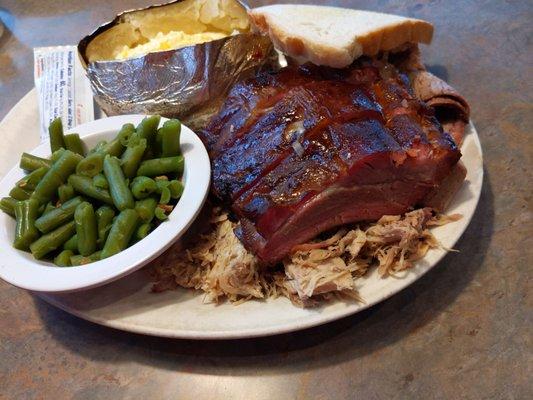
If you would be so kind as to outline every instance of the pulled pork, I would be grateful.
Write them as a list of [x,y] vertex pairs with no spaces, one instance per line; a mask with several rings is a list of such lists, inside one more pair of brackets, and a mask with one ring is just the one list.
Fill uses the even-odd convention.
[[210,229],[185,248],[180,242],[156,260],[151,267],[155,283],[152,289],[156,292],[182,287],[203,290],[206,302],[218,302],[225,299],[235,302],[281,296],[287,297],[296,305],[306,307],[314,306],[333,298],[345,298],[359,300],[355,285],[357,278],[365,275],[371,266],[376,265],[380,277],[393,275],[412,267],[414,262],[424,256],[430,248],[436,248],[440,245],[427,227],[441,225],[460,219],[459,215],[444,216],[440,215],[434,216],[429,208],[418,209],[401,216],[384,216],[375,223],[355,226],[351,229],[341,229],[324,239],[296,246],[288,257],[276,268],[268,268],[262,265],[255,256],[244,248],[234,233],[235,223],[229,220],[227,213],[219,208],[214,208],[209,223]]

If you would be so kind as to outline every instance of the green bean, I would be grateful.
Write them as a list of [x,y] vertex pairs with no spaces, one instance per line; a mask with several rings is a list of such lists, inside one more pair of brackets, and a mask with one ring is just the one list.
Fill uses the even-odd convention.
[[50,124],[48,128],[49,135],[50,141],[51,152],[54,152],[60,148],[66,148],[64,140],[63,132],[63,128],[61,118],[55,118]]
[[136,241],[139,241],[145,238],[150,232],[152,228],[152,227],[150,223],[143,223],[145,224],[141,224],[137,229],[135,233],[135,237],[134,237]]
[[145,199],[137,201],[135,204],[135,209],[140,218],[142,222],[147,223],[151,222],[154,217],[154,213],[158,203],[156,199],[151,197]]
[[79,266],[88,264],[94,262],[99,261],[101,258],[101,251],[98,251],[88,256],[76,255],[72,256],[70,260],[72,266]]
[[35,221],[35,225],[37,229],[43,233],[46,233],[67,222],[73,219],[75,211],[78,206],[83,203],[83,198],[78,196],[66,202],[60,206],[44,214]]
[[104,245],[112,225],[113,219],[115,216],[115,212],[112,207],[106,206],[102,206],[96,210],[96,214],[98,235],[97,244],[101,247]]
[[17,182],[15,186],[28,190],[34,190],[38,183],[44,176],[48,171],[50,167],[40,167],[24,177]]
[[115,220],[108,236],[101,254],[102,259],[106,258],[118,253],[126,248],[132,236],[136,229],[139,217],[136,211],[131,209],[127,209],[122,211]]
[[10,196],[18,200],[24,200],[28,199],[35,188],[40,181],[48,171],[50,167],[40,167],[29,174],[17,182],[15,187],[10,191]]
[[125,148],[130,137],[135,131],[133,124],[124,124],[114,140],[108,143],[99,150],[102,153],[117,157],[120,157],[124,151]]
[[170,188],[171,196],[173,199],[177,199],[181,197],[184,191],[184,188],[183,183],[177,180],[171,180],[168,186],[169,190]]
[[71,199],[75,197],[75,192],[73,187],[67,183],[62,185],[58,188],[58,192],[59,202],[64,203]]
[[135,132],[135,128],[133,124],[129,123],[123,125],[117,136],[121,144],[125,147],[127,146],[131,137]]
[[100,250],[101,251],[96,251],[96,252],[92,254],[88,257],[91,262],[95,262],[101,260],[102,258],[102,251]]
[[85,176],[92,177],[103,171],[103,164],[105,155],[101,152],[96,152],[91,154],[90,154],[82,160],[79,163],[76,168],[76,174]]
[[96,187],[104,189],[108,189],[109,188],[109,184],[103,173],[102,173],[95,175],[93,178],[93,183]]
[[43,204],[52,199],[52,198],[56,193],[59,186],[66,182],[67,178],[71,175],[82,158],[81,156],[66,149],[65,151],[57,162],[53,164],[49,170],[37,185],[31,197],[39,201],[39,203]]
[[52,154],[50,158],[51,162],[54,163],[59,160],[60,157],[62,156],[66,149],[62,148],[61,148],[52,153]]
[[38,169],[42,167],[49,167],[52,165],[52,161],[27,153],[22,153],[19,165],[21,169],[28,171],[33,171]]
[[159,203],[165,205],[169,203],[171,198],[171,193],[169,188],[168,186],[162,188]]
[[74,220],[42,236],[37,240],[30,245],[30,249],[33,255],[37,259],[41,259],[47,254],[59,248],[70,238],[74,235],[76,229]]
[[119,159],[108,155],[105,157],[104,164],[104,172],[105,176],[108,181],[110,189],[109,190],[115,206],[118,210],[122,211],[129,208],[133,210],[135,203],[132,194],[126,182],[123,172],[121,168]]
[[140,164],[145,151],[147,147],[147,143],[146,139],[140,139],[137,143],[129,144],[122,156],[121,161],[122,167],[124,174],[127,178],[131,178],[135,176],[139,165]]
[[179,174],[183,172],[184,164],[184,160],[182,156],[176,156],[174,157],[168,157],[162,158],[143,161],[139,167],[137,171],[137,176],[147,176],[154,177],[159,175],[163,175],[173,173]]
[[87,264],[91,263],[90,262],[88,257],[85,257],[81,255],[73,255],[72,257],[71,255],[70,262],[71,266],[79,266]]
[[38,215],[39,204],[36,200],[30,199],[31,200],[20,201],[15,204],[16,227],[14,243],[14,247],[20,250],[27,250],[32,242],[36,240],[39,236],[39,233],[35,226],[35,220]]
[[153,179],[143,176],[139,176],[134,178],[131,184],[131,191],[135,198],[139,200],[147,197],[151,194],[157,191],[158,188],[156,183]]
[[111,196],[108,190],[96,187],[93,183],[91,178],[78,175],[71,175],[68,179],[68,183],[72,186],[77,193],[87,196],[107,204],[113,204]]
[[17,200],[11,197],[3,197],[0,201],[0,210],[13,217],[15,217],[15,205],[17,202]]
[[71,250],[62,250],[54,259],[54,264],[60,267],[67,267],[72,265],[71,261],[71,257],[73,257],[75,253]]
[[53,202],[49,201],[49,202],[45,204],[47,205],[41,206],[43,211],[41,214],[41,216],[45,214],[47,214],[51,211],[56,209],[57,208],[54,204]]
[[81,255],[88,256],[96,250],[97,244],[97,224],[93,206],[88,202],[83,202],[78,205],[75,211],[74,218],[76,229],[76,233],[78,240],[78,250]]
[[[30,250],[36,259],[41,259],[57,249],[62,249],[53,261],[60,266],[79,265],[109,257],[123,250],[134,242],[144,239],[158,223],[151,224],[155,217],[161,220],[168,219],[167,213],[172,210],[171,199],[179,199],[183,193],[183,184],[177,179],[184,171],[184,159],[180,154],[180,142],[181,124],[179,120],[169,120],[158,130],[160,116],[154,115],[146,118],[136,127],[131,124],[124,124],[115,138],[109,142],[102,141],[84,157],[85,147],[78,134],[64,135],[61,119],[57,118],[49,126],[51,155],[50,160],[24,153],[20,161],[21,168],[31,172],[19,181],[8,197],[0,200],[0,209],[18,218],[16,239],[14,244],[17,248]],[[98,201],[101,206],[95,211],[96,206],[82,199],[81,195]],[[116,216],[117,208],[121,213]]]
[[88,154],[92,154],[97,152],[101,152],[103,148],[107,145],[107,141],[103,140],[99,142],[98,142],[96,146],[89,151]]
[[70,250],[74,252],[77,252],[78,250],[78,238],[76,234],[75,234],[63,244],[63,249],[66,250]]
[[110,142],[103,146],[98,152],[99,152],[105,155],[109,155],[117,157],[121,156],[123,152],[125,147],[123,146],[118,137],[117,137]]
[[170,184],[170,182],[166,176],[160,176],[155,179],[156,184],[157,188],[157,193],[161,194],[162,193],[163,189],[167,188]]
[[52,201],[49,201],[43,208],[41,216],[42,215],[47,214],[49,212],[56,209],[56,208]]
[[160,137],[161,145],[161,157],[167,157],[176,156],[180,154],[180,142],[181,124],[179,120],[176,119],[172,119],[165,122],[162,127],[158,131],[158,140]]
[[32,190],[29,190],[18,187],[13,187],[9,193],[9,196],[17,200],[21,201],[26,200],[30,198],[33,192]]
[[161,207],[156,207],[154,214],[156,218],[162,221],[163,221],[169,218],[168,217],[164,210],[165,209],[159,208]]
[[148,144],[152,144],[155,140],[156,135],[158,126],[160,121],[160,115],[152,115],[152,116],[144,118],[141,122],[136,129],[136,135],[141,139],[146,139]]
[[84,147],[79,135],[75,133],[71,134],[68,134],[64,136],[64,140],[66,148],[67,149],[83,156],[85,155]]

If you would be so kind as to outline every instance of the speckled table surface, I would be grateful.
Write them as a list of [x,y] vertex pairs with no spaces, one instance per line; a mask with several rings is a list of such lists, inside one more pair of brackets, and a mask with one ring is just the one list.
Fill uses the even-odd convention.
[[[448,80],[469,99],[485,155],[485,179],[479,207],[471,224],[456,248],[461,252],[449,254],[437,267],[409,288],[369,310],[334,323],[301,332],[254,340],[207,342],[159,339],[120,332],[91,324],[56,309],[28,293],[0,281],[0,399],[178,398],[183,399],[340,399],[357,398],[380,399],[533,399],[533,362],[531,337],[533,312],[531,275],[533,259],[532,161],[533,149],[529,136],[533,127],[533,27],[533,3],[529,1],[330,1],[322,3],[390,12],[427,19],[435,24],[436,34],[432,46],[424,49],[424,59],[432,71]],[[76,43],[82,36],[123,9],[140,6],[150,2],[109,0],[77,1],[0,0],[0,17],[6,29],[0,40],[0,119],[33,86],[32,47]]]

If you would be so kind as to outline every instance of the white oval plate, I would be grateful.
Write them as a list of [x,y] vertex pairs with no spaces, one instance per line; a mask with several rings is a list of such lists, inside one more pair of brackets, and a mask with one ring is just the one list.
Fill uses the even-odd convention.
[[[285,297],[264,302],[252,301],[236,306],[225,303],[220,305],[204,304],[202,293],[183,289],[156,294],[150,292],[151,283],[144,268],[122,279],[102,287],[72,294],[39,294],[44,300],[70,313],[102,325],[138,333],[175,338],[218,339],[253,337],[277,334],[306,328],[322,324],[353,314],[384,300],[411,284],[429,270],[447,253],[443,250],[433,250],[401,279],[380,279],[374,271],[358,281],[358,290],[366,303],[348,303],[336,302],[317,309],[302,309],[295,307]],[[446,248],[452,248],[466,228],[474,213],[480,195],[483,177],[482,154],[478,136],[474,128],[470,124],[462,149],[464,162],[468,170],[467,179],[450,208],[448,213],[460,213],[464,216],[460,221],[436,228],[432,231]],[[35,92],[32,91],[16,105],[0,125],[5,145],[0,156],[0,172],[5,171],[14,163],[22,149],[38,144],[38,112]],[[16,141],[16,131],[27,132],[30,143],[26,146]]]
[[[202,206],[208,193],[210,178],[210,163],[208,155],[200,139],[187,126],[182,126],[180,141],[185,161],[183,180],[185,189],[181,198],[167,220],[151,232],[148,237],[112,257],[88,265],[66,268],[57,267],[49,262],[36,260],[29,253],[18,250],[12,247],[15,228],[15,221],[4,213],[0,213],[0,245],[2,249],[2,256],[0,260],[0,277],[15,286],[34,291],[59,292],[73,291],[95,287],[115,280],[137,270],[160,254],[184,233],[196,217]],[[136,125],[142,121],[145,115],[123,115],[96,120],[76,127],[72,132],[78,132],[88,148],[92,148],[101,140],[111,141],[126,122]],[[25,174],[16,164],[3,178],[0,183],[0,197],[8,196],[10,190]],[[33,150],[32,154],[44,157],[50,157],[49,143],[43,143]],[[6,129],[14,135],[18,132],[23,132],[28,135],[38,135],[37,126],[31,129],[22,131],[14,126]],[[19,148],[4,148],[2,150],[20,156]],[[28,151],[30,147],[23,139],[21,149]]]

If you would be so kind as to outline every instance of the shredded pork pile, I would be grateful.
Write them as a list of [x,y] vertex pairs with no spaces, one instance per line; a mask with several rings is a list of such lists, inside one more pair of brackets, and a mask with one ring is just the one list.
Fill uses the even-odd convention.
[[334,298],[361,300],[357,294],[355,281],[375,265],[381,278],[392,275],[412,267],[414,262],[424,256],[430,248],[439,247],[439,243],[427,228],[458,220],[460,215],[445,216],[441,215],[434,216],[429,208],[418,209],[401,216],[385,216],[374,223],[344,228],[320,240],[296,246],[290,256],[276,267],[263,266],[254,255],[245,249],[234,233],[235,223],[229,220],[227,213],[219,208],[213,208],[208,231],[199,235],[185,247],[180,242],[156,260],[153,264],[154,291],[158,292],[179,287],[192,288],[205,292],[205,302],[219,302],[225,299],[238,303],[246,300],[282,296],[288,297],[294,304],[304,307],[316,306],[322,302]]

